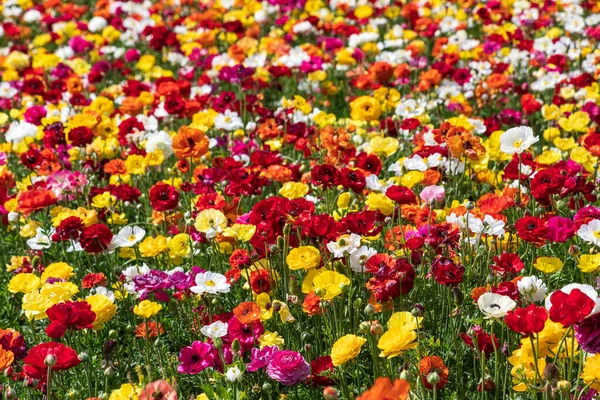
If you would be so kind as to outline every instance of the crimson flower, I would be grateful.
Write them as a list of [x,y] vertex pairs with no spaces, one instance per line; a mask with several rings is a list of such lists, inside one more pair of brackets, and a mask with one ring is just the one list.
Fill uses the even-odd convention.
[[550,319],[555,322],[559,322],[565,327],[567,327],[580,322],[592,314],[595,309],[600,308],[598,298],[598,294],[592,286],[583,284],[569,284],[560,290],[553,292],[546,300],[546,307],[549,311]]
[[395,202],[401,205],[413,204],[417,204],[417,197],[412,190],[404,186],[394,185],[389,187],[386,192],[386,196]]
[[548,313],[545,308],[532,304],[525,308],[518,308],[513,311],[508,312],[504,320],[508,327],[512,330],[523,335],[529,335],[540,332],[544,329],[545,323],[548,318]]
[[56,362],[51,368],[53,371],[66,370],[76,366],[81,363],[75,350],[61,343],[55,342],[49,342],[47,343],[42,343],[30,349],[29,353],[24,359],[24,371],[26,375],[34,379],[42,379],[46,375],[48,368],[45,361],[48,356],[54,356]]
[[103,224],[94,224],[84,229],[80,238],[80,243],[83,249],[88,253],[99,253],[107,249],[112,239],[113,235],[109,227]]
[[82,329],[91,328],[93,323],[96,319],[96,314],[92,311],[89,303],[82,301],[72,302],[74,301],[68,301],[56,304],[49,308],[46,313],[51,322],[46,329],[46,334],[50,337],[55,339],[63,336],[68,329]]
[[177,207],[180,194],[178,190],[174,187],[163,182],[159,182],[150,189],[149,196],[150,202],[153,209],[160,212],[164,211],[168,211],[173,209]]

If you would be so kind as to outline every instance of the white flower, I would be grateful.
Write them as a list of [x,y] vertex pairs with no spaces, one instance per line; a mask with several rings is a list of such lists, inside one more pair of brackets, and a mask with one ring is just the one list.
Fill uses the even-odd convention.
[[212,339],[220,338],[227,335],[228,324],[221,321],[215,321],[214,323],[205,326],[201,328],[201,333],[208,337]]
[[28,137],[35,137],[38,130],[36,125],[23,121],[15,121],[10,124],[8,131],[5,134],[6,141],[13,143],[17,143]]
[[507,154],[520,154],[529,148],[530,146],[539,141],[539,137],[535,136],[532,129],[526,126],[522,126],[518,127],[512,128],[503,133],[500,138],[500,150]]
[[229,110],[226,110],[224,114],[220,114],[216,116],[214,120],[214,124],[216,129],[223,129],[227,131],[234,131],[238,129],[242,129],[244,126],[242,121],[239,117],[237,113]]
[[115,237],[114,242],[117,247],[132,247],[138,243],[145,237],[146,231],[138,226],[127,226],[122,228]]
[[345,253],[350,254],[361,246],[361,235],[351,234],[349,235],[343,235],[338,238],[336,242],[329,242],[327,245],[327,249],[333,254],[335,258],[343,257]]
[[401,101],[396,107],[395,114],[403,118],[414,118],[424,113],[425,110],[423,106],[419,105],[414,99],[409,99],[405,101]]
[[50,247],[52,243],[51,236],[53,232],[46,234],[42,228],[37,228],[36,232],[36,236],[28,240],[27,239],[27,244],[31,249],[35,250],[39,250],[46,249]]
[[505,316],[507,312],[513,310],[516,306],[516,302],[507,296],[489,292],[480,296],[477,303],[480,309],[485,316],[486,319],[495,318],[501,318]]
[[536,302],[540,301],[544,299],[547,293],[547,287],[545,283],[540,279],[535,276],[531,276],[523,278],[517,282],[517,287],[520,294],[526,299],[530,302]]
[[156,150],[161,150],[165,158],[165,159],[173,154],[172,139],[169,134],[163,131],[158,131],[148,135],[145,148],[147,152],[153,152]]
[[586,224],[581,225],[581,226],[577,232],[577,235],[583,240],[589,243],[595,244],[600,246],[600,220],[596,219]]
[[477,234],[486,234],[494,236],[500,236],[506,234],[504,229],[505,223],[501,220],[495,220],[491,215],[485,215],[483,221],[469,213],[467,216],[467,223],[470,231]]
[[366,246],[362,246],[357,249],[350,254],[350,268],[355,272],[359,273],[364,271],[366,262],[373,256],[378,252],[374,249]]
[[309,21],[305,20],[294,25],[292,29],[293,33],[300,34],[306,33],[311,31],[313,28],[312,24]]
[[227,380],[232,383],[237,382],[241,382],[243,377],[243,374],[241,370],[236,366],[235,366],[228,369],[225,375]]
[[98,32],[105,28],[107,26],[107,22],[104,18],[96,16],[91,19],[90,20],[88,24],[88,30],[91,32]]
[[196,285],[191,287],[190,290],[195,293],[200,294],[207,293],[212,294],[225,293],[229,293],[230,289],[230,285],[227,281],[227,279],[224,275],[208,271],[207,272],[196,274],[195,281]]
[[43,18],[41,12],[36,9],[29,9],[23,16],[23,21],[29,23],[31,23],[39,21]]
[[[565,286],[561,289],[559,291],[564,293],[568,295],[575,289],[579,290],[588,297],[595,303],[595,306],[589,314],[584,318],[587,318],[600,312],[600,298],[596,290],[591,285],[585,284],[573,283]],[[545,305],[546,309],[550,311],[552,305],[552,295],[557,292],[553,292],[545,299]]]
[[99,287],[93,288],[90,291],[90,296],[92,295],[99,294],[103,295],[108,298],[111,302],[114,302],[115,300],[114,292],[113,292],[102,286],[97,286]]

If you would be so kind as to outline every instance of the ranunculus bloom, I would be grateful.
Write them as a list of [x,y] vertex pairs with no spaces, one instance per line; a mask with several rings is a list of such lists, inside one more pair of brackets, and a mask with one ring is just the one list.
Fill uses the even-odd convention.
[[284,350],[277,353],[273,358],[267,367],[267,373],[269,377],[280,382],[286,386],[291,386],[303,381],[310,375],[310,367],[300,353],[288,350]]
[[580,346],[586,351],[590,353],[596,354],[600,353],[600,314],[596,314],[590,317],[575,325],[575,337]]
[[600,312],[600,300],[595,289],[590,285],[574,283],[567,285],[561,289],[550,294],[546,299],[546,307],[549,311],[551,320],[555,322],[559,322],[565,327],[578,323],[590,316]]
[[163,380],[158,380],[147,384],[142,391],[139,396],[139,400],[154,400],[158,399],[163,400],[178,400],[177,392],[167,381]]
[[76,366],[80,363],[76,351],[62,343],[52,342],[43,343],[31,348],[28,354],[24,359],[24,372],[30,377],[34,379],[42,379],[47,373],[48,367],[45,363],[46,357],[50,355],[54,356],[56,359],[56,364],[51,367],[53,371],[66,370]]
[[367,391],[357,398],[357,400],[380,400],[385,399],[404,400],[408,399],[410,388],[409,382],[405,380],[397,379],[392,383],[388,377],[378,377],[376,380],[374,385]]
[[150,202],[153,209],[161,212],[165,211],[169,211],[177,207],[180,194],[178,190],[174,187],[163,182],[159,182],[150,189],[149,196]]
[[178,367],[178,372],[184,374],[197,374],[210,367],[214,367],[218,354],[215,348],[206,342],[194,341],[191,346],[185,347],[180,351],[179,360],[181,363]]
[[99,253],[107,249],[112,239],[113,235],[110,229],[105,224],[94,224],[84,229],[80,238],[80,243],[83,249],[84,250],[89,253]]
[[441,357],[433,355],[435,356],[427,356],[422,358],[419,364],[419,369],[422,380],[424,385],[429,389],[433,389],[433,385],[428,382],[427,378],[430,373],[436,372],[440,378],[439,382],[435,386],[436,390],[440,390],[447,384],[449,372],[448,367],[444,363]]
[[524,335],[529,335],[540,332],[544,329],[545,323],[548,318],[548,314],[546,309],[531,303],[527,308],[518,308],[513,311],[509,311],[505,317],[504,321],[510,329]]
[[55,304],[46,311],[47,315],[51,322],[46,329],[47,335],[52,338],[59,338],[63,336],[68,329],[86,329],[91,328],[96,318],[96,314],[91,309],[90,304],[84,301],[66,301],[66,302]]
[[444,200],[445,194],[445,189],[441,186],[432,185],[426,187],[421,191],[420,195],[421,199],[428,203],[440,202]]

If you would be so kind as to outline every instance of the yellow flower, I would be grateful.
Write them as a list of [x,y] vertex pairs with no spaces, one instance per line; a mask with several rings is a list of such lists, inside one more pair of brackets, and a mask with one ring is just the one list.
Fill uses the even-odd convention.
[[144,157],[140,155],[134,155],[127,156],[125,163],[127,173],[135,175],[144,173],[146,168],[146,161]]
[[144,300],[137,304],[134,308],[134,314],[142,318],[147,319],[151,318],[159,313],[163,308],[161,304],[148,300]]
[[109,400],[135,400],[139,399],[138,394],[142,391],[129,383],[125,383],[127,384],[122,384],[120,388],[111,392]]
[[577,266],[582,272],[587,273],[592,273],[598,271],[600,268],[600,254],[584,254],[579,257]]
[[534,267],[540,271],[548,274],[555,273],[561,270],[563,266],[562,262],[559,258],[553,257],[538,257],[535,263],[534,262]]
[[194,226],[198,231],[207,234],[214,233],[216,237],[216,233],[220,232],[227,227],[227,219],[224,214],[220,211],[215,209],[205,209],[198,214],[196,218]]
[[8,69],[19,70],[26,68],[29,64],[29,56],[23,52],[17,51],[12,51],[4,61],[4,67]]
[[102,294],[96,294],[86,298],[85,301],[90,304],[92,310],[96,315],[96,319],[93,325],[93,329],[96,330],[102,329],[105,323],[111,320],[116,313],[117,307],[108,297]]
[[265,321],[270,319],[273,314],[273,305],[271,301],[270,296],[266,293],[260,293],[256,298],[255,303],[260,307],[261,311],[261,321]]
[[411,188],[423,181],[424,177],[424,173],[419,171],[409,171],[408,173],[404,174],[401,178],[401,185]]
[[297,270],[301,269],[306,270],[319,266],[321,259],[320,253],[318,249],[312,246],[301,246],[297,248],[293,248],[289,253],[286,258],[286,262],[289,268],[293,270]]
[[556,120],[560,117],[560,112],[559,107],[553,104],[551,105],[544,105],[541,110],[543,118],[547,121]]
[[108,208],[116,204],[117,198],[107,191],[97,195],[93,197],[91,205],[96,208]]
[[333,345],[331,352],[331,358],[334,366],[340,366],[350,361],[358,356],[362,347],[366,341],[366,339],[350,334],[348,334],[337,340]]
[[573,148],[570,155],[570,159],[581,165],[589,172],[594,172],[596,164],[597,164],[598,158],[592,155],[588,150],[581,146],[576,146],[578,147]]
[[197,400],[209,400],[208,396],[204,393],[200,394],[194,399]]
[[349,192],[344,192],[339,195],[337,201],[337,207],[340,209],[347,209],[349,205],[352,200],[352,196]]
[[571,149],[577,146],[577,144],[573,137],[566,138],[562,138],[558,137],[553,140],[553,144],[561,151],[566,151]]
[[141,56],[137,64],[136,63],[136,68],[144,72],[148,72],[151,70],[155,63],[156,59],[153,55],[144,55],[142,56]]
[[71,299],[72,296],[78,293],[79,289],[73,283],[65,282],[59,282],[52,284],[43,284],[39,291],[36,290],[25,294],[22,301],[22,309],[24,310],[26,317],[30,320],[34,319],[37,320],[43,319],[47,317],[46,310],[57,303]]
[[244,242],[248,242],[252,238],[256,231],[256,226],[249,224],[239,224],[237,223],[227,228],[223,232],[223,236],[228,237],[232,237],[239,241]]
[[351,113],[351,118],[355,120],[369,121],[373,121],[378,119],[381,112],[379,103],[373,97],[367,96],[362,96],[357,98],[350,103]]
[[139,248],[140,254],[144,257],[154,257],[165,252],[169,249],[167,240],[164,236],[160,235],[155,238],[147,237],[140,243]]
[[31,261],[29,257],[25,256],[12,256],[9,264],[6,265],[8,273],[9,272],[11,272],[17,269],[22,267],[25,262],[30,263]]
[[[511,374],[513,378],[513,383],[516,385],[512,388],[517,392],[525,392],[528,388],[527,383],[535,383],[537,379],[536,364],[533,357],[522,356],[518,354],[519,350],[516,350],[508,360],[514,366],[511,370]],[[546,362],[544,358],[539,358],[537,361],[537,371],[544,371],[546,366]]]
[[34,291],[38,289],[41,285],[41,281],[39,277],[32,273],[21,273],[12,277],[8,285],[8,290],[12,293],[29,293]]
[[286,182],[283,186],[279,191],[280,195],[291,200],[304,197],[309,191],[309,186],[301,182]]
[[322,299],[327,300],[331,300],[342,293],[343,288],[350,285],[350,279],[344,275],[334,271],[325,270],[317,275],[313,280],[314,289],[315,293]]
[[373,193],[368,194],[365,204],[368,206],[369,210],[379,211],[383,214],[387,216],[392,214],[394,210],[395,206],[393,201],[382,193]]
[[277,346],[281,348],[285,342],[283,337],[282,337],[276,332],[265,331],[258,339],[259,343],[261,349],[267,346]]
[[587,358],[585,364],[581,377],[585,384],[596,390],[600,390],[600,354],[596,354]]
[[381,350],[380,357],[394,358],[407,350],[415,348],[417,344],[415,341],[417,337],[416,332],[410,330],[403,326],[399,326],[388,330],[388,331],[381,336],[378,343],[378,348]]
[[588,126],[590,119],[589,115],[585,112],[581,111],[576,111],[578,112],[573,113],[567,118],[564,117],[560,118],[558,122],[559,126],[568,132],[587,132]]
[[176,235],[168,241],[169,253],[171,257],[185,257],[189,255],[192,250],[190,246],[190,238],[188,234],[184,233],[181,233]]
[[399,142],[396,138],[390,137],[374,136],[369,142],[369,152],[384,156],[389,157],[394,154],[397,150],[399,146]]
[[390,329],[398,327],[403,327],[409,330],[413,331],[418,329],[421,325],[423,317],[414,317],[410,312],[404,311],[399,312],[395,312],[390,318],[387,323],[387,328]]
[[61,279],[67,281],[74,275],[73,268],[68,264],[64,262],[55,262],[57,263],[52,263],[47,266],[41,276],[42,283],[45,283],[49,277]]

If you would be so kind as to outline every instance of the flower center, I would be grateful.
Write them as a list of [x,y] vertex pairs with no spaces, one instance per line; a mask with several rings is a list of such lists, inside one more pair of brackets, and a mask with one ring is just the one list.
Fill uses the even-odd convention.
[[216,285],[216,283],[214,281],[210,280],[209,280],[205,282],[206,286],[210,286],[211,287]]

